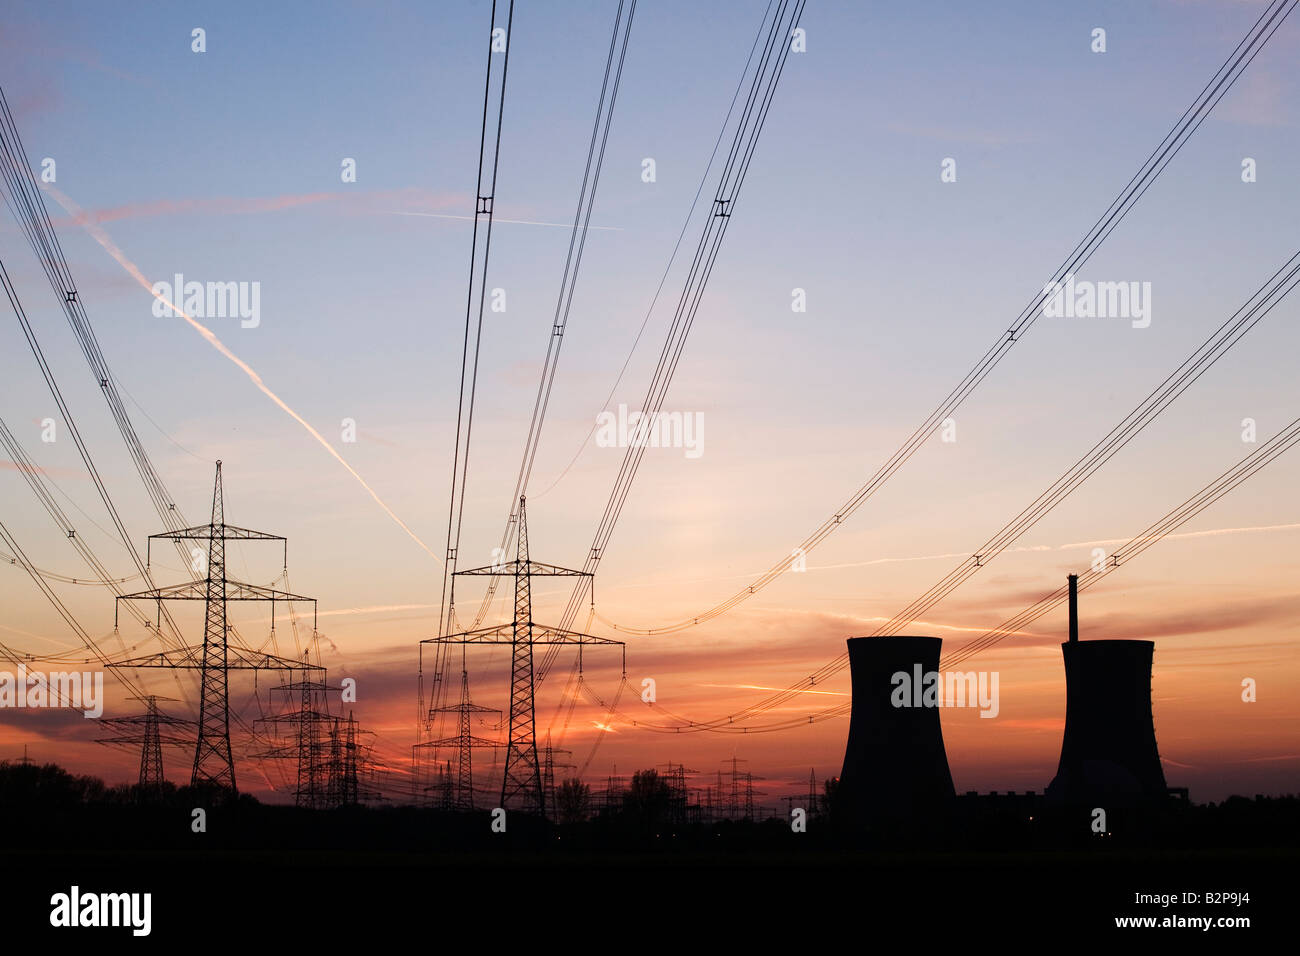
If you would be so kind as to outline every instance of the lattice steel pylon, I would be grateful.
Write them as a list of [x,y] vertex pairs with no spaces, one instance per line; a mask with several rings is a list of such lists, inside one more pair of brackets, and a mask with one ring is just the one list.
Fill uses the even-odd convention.
[[[236,792],[233,756],[230,745],[228,676],[231,669],[297,669],[302,666],[297,662],[228,645],[227,602],[264,599],[272,602],[272,625],[274,629],[274,601],[309,601],[315,605],[315,599],[265,587],[231,580],[226,577],[225,544],[227,540],[284,542],[287,564],[287,543],[285,537],[229,525],[225,523],[221,461],[217,461],[210,524],[152,535],[148,540],[206,541],[205,579],[119,596],[116,600],[153,600],[161,607],[164,600],[203,600],[205,604],[205,628],[202,648],[184,647],[141,658],[115,662],[111,667],[128,669],[145,667],[194,668],[201,671],[201,695],[197,737],[191,786],[209,786]],[[192,551],[196,562],[205,554],[196,547]]]
[[332,725],[328,732],[329,748],[329,755],[326,767],[326,801],[328,806],[337,807],[342,803],[343,756],[339,722],[338,718],[334,718]]
[[544,816],[546,803],[535,733],[535,686],[533,664],[533,646],[540,644],[573,644],[579,646],[580,664],[582,646],[589,644],[624,646],[622,642],[535,623],[532,618],[531,595],[531,578],[535,576],[559,576],[592,577],[591,573],[533,561],[530,557],[525,509],[526,499],[521,496],[519,504],[516,558],[513,562],[455,572],[462,576],[487,576],[510,575],[515,578],[514,616],[511,623],[427,639],[420,643],[479,644],[511,643],[512,653],[509,729],[500,805],[504,808],[517,804],[525,811]]
[[221,476],[221,464],[217,461],[208,538],[207,576],[205,580],[205,623],[201,681],[199,728],[191,785],[205,780],[235,788],[233,757],[231,751],[229,727],[225,573],[224,498]]
[[576,768],[575,764],[565,761],[556,761],[556,755],[571,755],[572,751],[552,746],[550,733],[548,730],[543,753],[542,783],[547,804],[550,808],[551,819],[556,818],[556,791],[555,768],[570,769]]
[[163,772],[160,730],[157,719],[156,705],[151,698],[146,718],[139,775],[139,786],[145,789],[160,787],[163,779]]
[[501,803],[504,808],[515,795],[523,794],[528,808],[544,814],[544,796],[536,746],[531,601],[531,569],[529,565],[529,546],[524,501],[521,497],[517,543],[512,653],[512,675],[509,720],[509,736],[506,754]]
[[98,739],[100,743],[117,745],[136,744],[141,745],[138,785],[141,797],[145,798],[161,792],[165,779],[163,769],[162,744],[192,746],[193,736],[187,733],[182,735],[173,732],[173,728],[194,726],[195,722],[163,713],[158,706],[158,700],[170,700],[156,695],[147,695],[137,698],[145,703],[145,713],[119,718],[102,718],[99,723],[121,731],[116,736]]
[[358,804],[360,796],[358,777],[358,758],[357,725],[352,711],[347,718],[343,753],[342,778],[339,787],[339,806],[354,806]]
[[327,692],[342,689],[328,684],[323,680],[311,681],[310,651],[303,654],[301,680],[285,682],[271,689],[283,693],[287,703],[294,692],[299,692],[299,708],[257,718],[254,722],[255,733],[258,725],[274,727],[283,724],[295,725],[296,745],[274,746],[249,756],[276,759],[296,759],[295,806],[311,809],[320,809],[329,805],[324,779],[325,767],[320,739],[320,725],[331,723],[337,718],[329,712]]
[[487,745],[496,746],[496,742],[488,742],[474,736],[471,731],[471,713],[500,713],[500,709],[474,704],[470,696],[467,670],[462,666],[461,694],[459,704],[440,707],[431,707],[428,714],[430,720],[435,713],[454,713],[458,715],[457,720],[458,731],[455,739],[457,752],[456,780],[454,797],[445,809],[474,810],[472,760],[472,749]]

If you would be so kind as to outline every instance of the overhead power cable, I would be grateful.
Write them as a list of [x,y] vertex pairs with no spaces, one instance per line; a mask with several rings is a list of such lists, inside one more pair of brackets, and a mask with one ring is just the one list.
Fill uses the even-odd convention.
[[[74,443],[124,546],[130,555],[139,575],[153,587],[147,566],[140,557],[87,447],[37,339],[33,328],[12,284],[4,263],[0,259],[0,281],[58,409],[64,424]],[[167,619],[171,633],[167,634],[160,628],[155,631],[163,643],[177,648],[181,642],[179,632],[169,615]]]
[[[1260,446],[1137,535],[1111,553],[1110,558],[1102,568],[1090,568],[1078,575],[1078,587],[1081,591],[1098,583],[1168,536],[1300,443],[1300,418],[1297,418]],[[706,723],[662,724],[643,720],[619,711],[618,716],[629,725],[656,733],[680,733],[703,732],[753,734],[786,731],[849,715],[851,711],[851,701],[803,716],[761,724],[730,722],[720,725]],[[941,660],[940,669],[949,670],[1007,638],[1023,635],[1024,629],[1068,599],[1068,585],[1063,585]],[[585,684],[582,691],[598,706],[607,707]],[[663,708],[656,703],[655,709],[662,712]]]
[[[518,517],[516,508],[521,498],[526,495],[557,370],[562,346],[569,319],[615,108],[637,2],[631,0],[625,22],[623,17],[624,3],[620,0],[616,13],[574,218],[559,292],[547,340],[547,348],[521,462],[502,535],[499,554],[511,553]],[[500,579],[500,575],[492,575],[471,629],[478,628],[493,602]]]
[[[792,38],[805,4],[804,0],[780,0],[771,18],[759,31],[765,38],[714,197],[711,213],[702,232],[657,364],[643,402],[641,424],[628,445],[584,565],[584,572],[595,573],[624,507],[648,445],[648,436],[654,429],[733,215],[778,85],[792,47]],[[591,577],[583,577],[572,593],[561,618],[561,627],[570,628],[589,592]],[[543,679],[555,657],[552,653],[545,657],[538,674]]]
[[[469,268],[456,423],[456,434],[450,490],[446,544],[438,632],[441,637],[454,628],[456,569],[463,517],[483,323],[500,150],[513,19],[514,0],[509,0],[494,121],[491,123],[495,47],[498,42],[497,0],[493,0],[486,42],[486,64],[475,195],[475,207]],[[443,697],[444,645],[438,644],[434,666],[433,706],[439,706]],[[425,703],[422,645],[418,681],[418,703],[421,725],[429,718]],[[489,147],[489,130],[493,139]]]
[[[104,395],[107,405],[153,507],[166,530],[177,531],[190,526],[152,462],[120,395],[125,391],[113,373],[96,336],[84,302],[48,212],[39,184],[2,88],[0,92],[0,174],[5,202],[31,247],[83,353],[94,381]],[[181,565],[194,581],[200,579],[183,541],[173,540]],[[161,609],[169,634],[159,633],[160,641],[183,642],[170,609]],[[135,575],[153,587],[147,560],[143,570]],[[230,631],[237,644],[247,645],[233,624]]]
[[999,333],[996,341],[883,465],[799,545],[755,580],[717,605],[674,622],[656,626],[633,626],[615,622],[597,613],[597,618],[611,628],[626,633],[648,635],[674,633],[710,621],[732,609],[780,578],[783,574],[832,534],[893,476],[942,425],[1036,323],[1053,288],[1081,269],[1140,199],[1222,99],[1294,9],[1298,0],[1272,0],[1247,34],[1121,192],[1056,270],[1051,280],[1039,288],[1009,327]]
[[[1296,253],[1251,295],[1246,302],[1094,446],[1082,456],[1028,506],[935,585],[877,629],[869,636],[895,635],[1003,551],[1064,500],[1158,416],[1292,292],[1300,281],[1300,252]],[[849,656],[844,652],[798,683],[740,711],[710,720],[685,721],[691,727],[727,727],[781,705],[833,677],[848,666]]]
[[[39,590],[68,626],[98,661],[105,666],[110,664],[109,658],[53,590],[39,575],[25,553],[4,523],[0,520],[0,538],[29,574]],[[134,694],[143,695],[143,690],[136,682],[135,677],[118,671],[118,677]],[[19,655],[6,648],[7,655],[16,662],[29,659],[31,655]]]

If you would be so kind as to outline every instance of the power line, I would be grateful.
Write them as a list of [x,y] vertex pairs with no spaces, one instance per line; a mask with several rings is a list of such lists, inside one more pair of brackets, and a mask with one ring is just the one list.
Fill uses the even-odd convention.
[[1048,296],[1048,290],[1082,267],[1156,180],[1293,10],[1298,0],[1273,0],[1245,37],[1117,197],[1058,268],[1051,282],[1044,285],[1029,301],[1010,328],[1006,329],[953,389],[874,475],[797,547],[751,583],[717,605],[676,622],[654,627],[638,627],[618,624],[598,614],[600,621],[619,631],[647,636],[681,631],[713,619],[730,610],[770,584],[832,533],[896,473],[978,386],[1035,323]]
[[[658,301],[697,206],[733,112],[755,51],[763,33],[760,28],[751,47],[708,160],[679,233],[641,324],[616,378],[600,408],[608,407],[634,355]],[[593,423],[577,450],[553,481],[541,492],[533,496],[534,500],[548,494],[568,473],[585,449],[598,424]],[[773,0],[769,0],[761,22],[765,22]]]
[[[1090,587],[1168,536],[1300,442],[1300,419],[1296,419],[1258,448],[1112,553],[1111,560],[1100,569],[1092,568],[1079,575],[1079,590]],[[714,732],[752,734],[784,731],[848,715],[851,711],[851,702],[798,718],[792,718],[761,725],[727,723],[723,725],[696,723],[678,726],[658,724],[619,714],[630,725],[656,733]],[[1062,586],[940,661],[940,667],[952,668],[1008,637],[1012,636],[1068,599],[1068,586]],[[587,689],[583,690],[601,708],[607,705]]]
[[[710,216],[703,231],[642,407],[642,428],[628,446],[584,566],[585,571],[594,572],[613,533],[642,460],[647,442],[643,439],[655,425],[678,364],[731,219],[792,45],[790,39],[804,8],[805,0],[781,1],[766,31],[766,38],[717,187]],[[579,580],[562,615],[561,626],[570,627],[589,591],[590,579]],[[551,654],[540,669],[543,677],[555,657]]]
[[[1139,433],[1300,284],[1300,252],[1296,253],[1248,298],[1247,302],[1205,340],[1192,354],[1117,425],[1006,526],[934,586],[875,631],[871,636],[893,634],[939,601],[1000,553],[1067,497]],[[683,726],[695,729],[719,729],[774,708],[835,675],[848,666],[848,654],[841,654],[804,680],[757,703],[721,718],[701,721],[683,720]]]
[[[493,72],[492,60],[497,39],[497,1],[493,0],[488,38],[479,152],[475,191],[475,211],[469,269],[452,475],[450,489],[446,546],[438,630],[439,637],[448,634],[454,625],[455,576],[462,524],[479,361],[497,179],[513,18],[514,0],[509,0],[494,134],[486,189],[484,179]],[[446,650],[440,644],[435,653],[432,706],[443,704],[443,681]],[[428,718],[424,699],[423,654],[421,649],[418,677],[418,708],[421,724]],[[475,327],[474,305],[476,282],[478,286],[478,307],[471,366],[470,357],[471,329]],[[480,267],[480,221],[485,221]]]
[[[501,555],[507,554],[512,546],[518,517],[514,505],[526,494],[556,373],[564,337],[569,319],[613,117],[637,2],[632,0],[623,30],[621,52],[619,48],[619,31],[625,4],[620,0],[613,28],[574,219],[547,347],[522,458],[500,547]],[[492,604],[500,578],[492,575],[471,629],[478,627]],[[617,51],[617,65],[611,89],[609,80]]]
[[[30,348],[89,474],[111,518],[120,538],[130,555],[139,575],[146,581],[152,584],[147,567],[140,558],[93,460],[36,337],[30,322],[11,282],[4,264],[0,259],[0,280]],[[169,616],[168,621],[176,646],[180,643],[179,631]],[[160,628],[156,633],[167,643]]]
[[[37,573],[24,552],[7,527],[0,520],[0,538],[17,558],[23,567],[29,574],[39,590],[68,626],[82,641],[84,646],[104,665],[110,664],[108,656],[102,652],[97,643],[82,626],[72,613],[53,590]],[[144,693],[131,675],[119,674],[119,677],[126,686],[137,694]],[[24,659],[5,646],[4,651],[13,660],[18,661]]]

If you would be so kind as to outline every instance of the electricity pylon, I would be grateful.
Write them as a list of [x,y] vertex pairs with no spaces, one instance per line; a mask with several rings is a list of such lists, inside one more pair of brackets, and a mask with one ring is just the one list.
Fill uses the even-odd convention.
[[[301,679],[281,684],[271,690],[285,693],[287,702],[290,694],[300,692],[300,705],[297,710],[285,711],[254,720],[255,732],[258,725],[296,724],[296,745],[277,746],[251,755],[256,757],[279,759],[297,759],[297,785],[295,789],[295,806],[318,810],[327,805],[328,801],[322,779],[325,764],[321,756],[320,725],[333,722],[336,718],[329,713],[327,691],[341,689],[327,685],[324,680],[310,680],[309,651],[303,657]],[[315,707],[318,699],[320,708]]]
[[193,746],[193,735],[187,732],[175,732],[172,728],[193,727],[194,721],[167,715],[158,708],[158,701],[171,699],[152,695],[133,698],[145,702],[145,713],[119,718],[103,718],[98,722],[119,731],[115,736],[98,739],[99,743],[118,745],[138,744],[141,748],[138,785],[141,797],[148,797],[161,792],[164,780],[162,745]]
[[225,545],[227,541],[283,541],[287,568],[287,542],[284,537],[225,524],[221,462],[217,460],[210,524],[150,535],[149,544],[155,539],[177,542],[196,541],[206,542],[206,552],[195,546],[191,552],[196,563],[201,561],[207,575],[202,579],[120,596],[116,600],[149,600],[157,602],[160,617],[163,600],[201,600],[205,602],[205,628],[202,648],[188,646],[148,656],[116,662],[108,666],[128,669],[150,667],[199,670],[201,675],[200,712],[191,786],[206,785],[237,792],[229,728],[228,671],[233,670],[293,670],[302,667],[298,662],[228,644],[227,603],[231,601],[272,601],[272,630],[274,626],[274,601],[310,601],[315,608],[315,599],[226,578]]
[[447,809],[474,810],[472,767],[472,750],[477,747],[491,746],[495,749],[500,743],[474,736],[471,731],[471,713],[500,713],[500,709],[474,704],[470,697],[467,671],[462,667],[461,695],[459,704],[440,707],[430,707],[429,718],[436,713],[454,713],[458,715],[457,722],[458,732],[456,737],[425,743],[416,746],[446,746],[449,741],[453,741],[457,751],[456,784],[454,800]]
[[515,580],[515,603],[513,620],[506,624],[427,639],[420,643],[473,644],[511,644],[512,660],[509,730],[501,797],[503,809],[518,801],[527,812],[545,816],[545,794],[537,749],[535,726],[535,687],[533,663],[533,646],[541,644],[573,644],[579,647],[580,662],[582,645],[624,645],[621,642],[536,623],[532,619],[531,578],[538,576],[560,576],[593,577],[589,573],[530,560],[524,497],[520,497],[518,519],[517,554],[513,562],[455,572],[465,576],[513,576]]
[[559,761],[555,759],[556,755],[570,756],[573,751],[552,747],[550,732],[548,730],[543,753],[542,783],[545,796],[552,818],[555,818],[555,795],[556,791],[555,768],[568,769],[575,769],[576,765],[566,761]]

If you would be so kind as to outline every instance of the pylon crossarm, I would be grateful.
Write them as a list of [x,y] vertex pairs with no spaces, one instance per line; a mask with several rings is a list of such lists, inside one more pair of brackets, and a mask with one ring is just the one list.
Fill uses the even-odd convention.
[[[203,647],[195,646],[169,650],[148,656],[107,663],[108,668],[155,668],[202,669]],[[251,651],[231,645],[228,649],[228,658],[224,668],[228,670],[304,670],[304,663],[261,652]],[[315,665],[306,668],[321,671],[326,669]]]
[[429,713],[459,713],[463,711],[474,713],[501,713],[500,708],[496,708],[470,703],[472,704],[460,704],[429,708]]
[[[428,748],[455,747],[462,744],[462,738],[459,736],[418,743],[412,746],[416,748]],[[485,748],[503,748],[507,745],[504,741],[494,740],[471,735],[467,738],[470,746]]]
[[131,728],[152,722],[160,725],[183,726],[194,726],[196,721],[159,714],[150,715],[146,714],[123,717],[101,718],[96,723],[112,727],[124,727]]
[[[252,601],[256,600],[310,602],[315,603],[316,599],[267,587],[226,579],[224,597],[225,601]],[[207,592],[207,584],[203,579],[119,596],[116,600],[206,600],[209,596]]]
[[253,723],[255,728],[260,725],[284,723],[299,723],[305,720],[320,722],[332,721],[337,719],[337,715],[316,711],[309,711],[305,714],[301,711],[291,711],[285,713],[256,718]]
[[512,576],[526,574],[530,576],[564,576],[593,577],[592,573],[534,561],[521,561],[517,559],[501,564],[458,571],[456,575],[503,576]]
[[[420,643],[481,644],[510,644],[514,642],[514,622],[443,636],[426,639]],[[557,627],[533,624],[531,643],[536,644],[613,645],[622,646],[624,642],[590,635]]]
[[[214,536],[214,527],[211,523],[178,530],[149,535],[150,540],[180,541],[185,540],[206,540]],[[225,540],[262,540],[285,541],[286,539],[282,536],[239,527],[224,523],[219,528],[220,533],[215,535]]]

